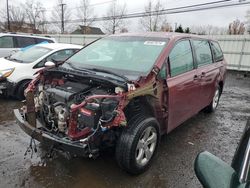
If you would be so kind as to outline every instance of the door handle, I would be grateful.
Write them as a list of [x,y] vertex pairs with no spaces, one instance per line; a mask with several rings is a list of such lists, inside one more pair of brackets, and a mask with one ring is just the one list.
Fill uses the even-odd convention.
[[204,73],[203,71],[201,74],[201,77],[205,77],[206,75],[205,71]]
[[197,80],[199,79],[198,75],[194,75],[194,78],[192,79]]

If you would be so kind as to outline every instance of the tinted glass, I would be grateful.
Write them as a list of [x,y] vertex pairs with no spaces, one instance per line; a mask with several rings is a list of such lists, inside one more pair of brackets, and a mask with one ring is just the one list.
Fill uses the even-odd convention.
[[219,61],[223,60],[223,54],[219,45],[217,42],[211,42],[211,47],[214,57],[215,61]]
[[9,36],[2,36],[4,37],[0,37],[0,48],[14,48],[14,46],[13,37]]
[[17,43],[19,48],[23,48],[28,46],[36,44],[35,38],[25,37],[16,37],[17,39]]
[[189,41],[187,39],[186,41],[182,41],[177,43],[171,52],[169,56],[170,66],[171,72],[171,76],[175,76],[189,71],[193,69],[193,58],[191,46]]
[[36,38],[36,42],[39,43],[45,42],[52,43],[53,43],[53,41],[45,39],[40,38]]
[[198,67],[205,65],[210,64],[213,62],[209,42],[205,40],[194,40],[193,42],[195,51],[196,53],[196,58],[198,65]]
[[22,51],[18,51],[18,52],[14,54],[7,58],[10,60],[11,60],[22,63],[29,63],[33,62],[43,56],[51,51],[51,49],[46,48],[37,46],[33,46],[35,47],[32,47]]
[[140,37],[110,37],[101,39],[90,45],[84,48],[79,52],[66,61],[74,64],[75,67],[80,68],[93,68],[104,69],[108,70],[124,75],[138,75],[144,74],[150,71],[159,55],[167,43],[167,39],[156,38]]

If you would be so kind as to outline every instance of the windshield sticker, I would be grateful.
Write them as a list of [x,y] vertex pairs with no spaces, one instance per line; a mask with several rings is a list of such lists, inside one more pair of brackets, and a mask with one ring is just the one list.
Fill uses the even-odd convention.
[[150,45],[161,46],[165,45],[165,42],[159,41],[146,41],[145,40],[144,45]]

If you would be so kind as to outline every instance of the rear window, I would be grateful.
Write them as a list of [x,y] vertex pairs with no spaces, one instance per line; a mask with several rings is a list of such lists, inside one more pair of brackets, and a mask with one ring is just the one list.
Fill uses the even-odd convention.
[[211,64],[213,62],[212,58],[212,54],[210,48],[209,42],[206,40],[193,40],[193,44],[195,49],[196,58],[198,65],[198,67],[203,66],[209,64]]
[[4,37],[0,37],[0,48],[14,48],[14,44],[13,37],[9,36],[2,36]]
[[36,44],[35,38],[27,37],[16,37],[17,41],[18,48],[22,48],[32,45]]
[[223,60],[223,53],[218,43],[213,41],[211,43],[211,47],[215,62],[216,61],[217,62]]

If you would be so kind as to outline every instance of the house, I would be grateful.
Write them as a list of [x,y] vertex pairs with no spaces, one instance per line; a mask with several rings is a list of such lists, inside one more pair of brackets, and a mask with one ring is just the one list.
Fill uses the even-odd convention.
[[96,27],[86,26],[80,25],[79,28],[72,32],[71,34],[89,34],[98,35],[102,35],[104,34],[100,28]]

